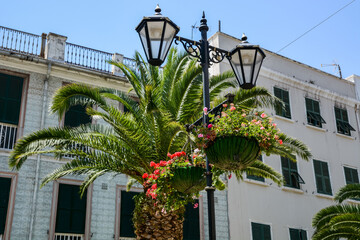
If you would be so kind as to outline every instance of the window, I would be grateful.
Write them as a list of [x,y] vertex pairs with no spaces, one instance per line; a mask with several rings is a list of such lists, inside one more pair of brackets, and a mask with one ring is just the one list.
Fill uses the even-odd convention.
[[55,234],[57,235],[58,239],[62,233],[83,234],[85,233],[86,213],[87,193],[87,189],[82,197],[80,197],[79,186],[75,185],[65,184],[59,184],[58,199],[57,211],[56,216]]
[[349,123],[348,119],[347,110],[345,109],[341,109],[336,107],[334,108],[335,112],[336,124],[337,128],[337,132],[342,134],[350,136],[351,134],[350,130],[351,131],[355,131],[355,130]]
[[83,124],[86,124],[91,123],[91,119],[90,117],[86,112],[85,106],[80,105],[76,105],[71,107],[70,108],[66,113],[65,115],[64,126],[71,127],[77,127]]
[[290,235],[290,240],[307,240],[307,234],[305,230],[299,229],[295,229],[291,228],[289,229]]
[[120,237],[123,237],[136,238],[135,232],[134,231],[134,227],[132,219],[133,215],[133,212],[135,208],[135,203],[133,199],[133,197],[137,195],[140,192],[128,192],[123,190],[122,192],[121,190],[121,205],[120,226]]
[[20,117],[22,97],[24,78],[16,76],[7,75],[7,74],[0,73],[0,148],[5,149],[12,149],[16,141],[16,139]]
[[252,222],[251,224],[252,230],[252,240],[271,240],[271,236],[270,225],[268,225],[257,223]]
[[314,165],[315,177],[316,180],[317,192],[323,194],[332,195],[332,192],[328,167],[327,163],[322,161],[316,160],[313,161]]
[[275,107],[276,115],[278,115],[287,118],[291,118],[290,104],[289,99],[289,92],[285,90],[278,88],[274,87],[274,95],[280,99],[284,102],[284,108],[280,105]]
[[[195,208],[194,209],[194,204],[190,203],[186,206],[185,214],[184,218],[185,218],[183,226],[183,240],[200,240],[200,234],[199,211],[199,207]],[[196,200],[195,203],[199,204],[199,200]]]
[[[262,177],[257,176],[253,175],[247,175],[247,178],[253,180],[264,182],[265,182],[265,179]],[[261,154],[258,158],[259,161],[263,162],[262,156]]]
[[348,167],[344,167],[344,172],[345,176],[346,184],[354,184],[359,183],[359,181],[357,169],[350,168]]
[[325,124],[326,123],[324,119],[321,117],[320,112],[319,102],[308,98],[306,98],[306,103],[307,117],[307,121],[309,125],[312,125],[321,128],[323,123]]
[[3,236],[5,232],[5,227],[7,216],[8,211],[8,207],[10,192],[11,182],[11,178],[0,178],[0,190],[1,188],[0,195],[0,239],[2,239],[1,236]]
[[300,189],[300,184],[304,184],[304,182],[300,175],[299,174],[297,168],[297,164],[289,159],[284,157],[281,157],[282,174],[283,174],[285,181],[285,186],[289,187],[294,188]]

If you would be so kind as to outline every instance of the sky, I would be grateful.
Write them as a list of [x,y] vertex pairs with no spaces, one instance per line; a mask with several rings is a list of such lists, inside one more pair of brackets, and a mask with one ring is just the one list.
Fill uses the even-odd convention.
[[[68,37],[68,42],[112,53],[116,52],[128,57],[133,57],[135,50],[143,52],[139,38],[135,28],[144,16],[153,15],[156,4],[160,5],[163,15],[168,17],[181,28],[178,36],[200,40],[199,30],[191,26],[198,26],[204,10],[210,29],[208,33],[209,37],[218,31],[219,19],[221,23],[221,31],[238,38],[245,32],[250,43],[259,45],[263,48],[335,75],[339,75],[335,66],[321,67],[321,64],[339,64],[344,78],[353,74],[360,75],[360,0],[260,0],[227,0],[217,1],[211,0],[183,1],[165,0],[86,0],[1,0],[0,19],[0,26],[2,26],[36,34],[53,32]],[[278,53],[278,51],[299,37],[303,36]],[[351,4],[339,11],[350,2]]]

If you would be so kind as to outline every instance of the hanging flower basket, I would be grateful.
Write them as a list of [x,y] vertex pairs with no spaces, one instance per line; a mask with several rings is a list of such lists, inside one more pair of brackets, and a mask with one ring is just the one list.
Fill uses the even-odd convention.
[[178,191],[187,194],[193,194],[203,190],[206,186],[206,179],[205,174],[206,170],[204,168],[195,166],[190,166],[188,167],[183,167],[177,168],[174,170],[174,174],[170,181],[171,186]]
[[250,165],[256,160],[260,152],[260,148],[258,143],[256,139],[252,138],[248,138],[240,136],[225,136],[216,138],[212,145],[205,149],[206,154],[210,162],[216,167],[225,170],[240,170]]

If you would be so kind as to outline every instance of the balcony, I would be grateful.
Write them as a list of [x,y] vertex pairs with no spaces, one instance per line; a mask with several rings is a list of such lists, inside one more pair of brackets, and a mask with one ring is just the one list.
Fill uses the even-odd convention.
[[83,240],[84,238],[84,234],[80,234],[66,233],[55,233],[54,236],[54,240]]
[[[0,149],[10,150],[13,149],[14,146],[16,141],[17,131],[18,126],[16,125],[9,124],[0,122]],[[1,240],[1,236],[0,239]]]

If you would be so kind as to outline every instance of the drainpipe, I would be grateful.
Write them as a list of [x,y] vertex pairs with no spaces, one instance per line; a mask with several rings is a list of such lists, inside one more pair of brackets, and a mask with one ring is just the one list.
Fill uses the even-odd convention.
[[[34,227],[34,222],[36,214],[36,205],[38,192],[39,184],[38,185],[39,180],[40,160],[40,155],[37,155],[36,164],[35,180],[33,197],[31,209],[30,227],[29,234],[29,240],[32,240],[33,231]],[[45,121],[45,117],[47,106],[48,85],[49,77],[50,79],[51,68],[51,64],[49,61],[48,66],[47,73],[46,77],[44,81],[43,98],[42,112],[41,115],[40,129],[44,128]]]

